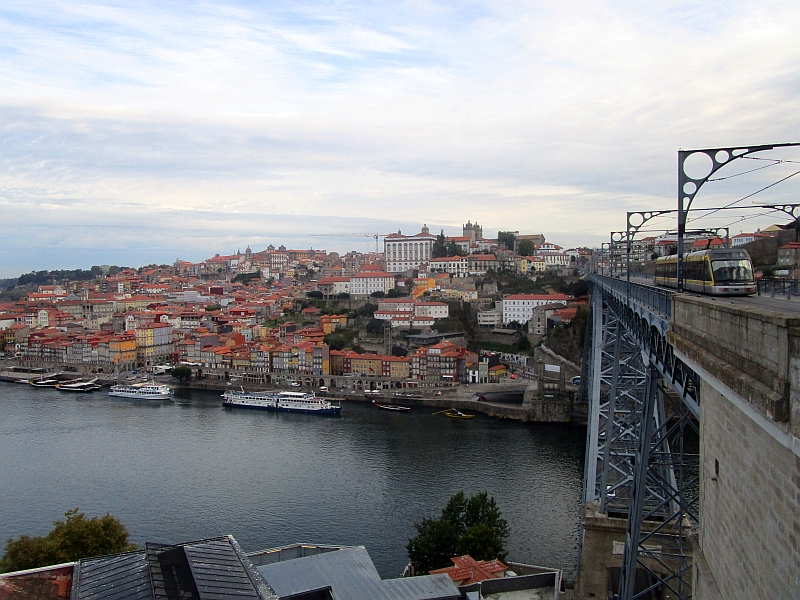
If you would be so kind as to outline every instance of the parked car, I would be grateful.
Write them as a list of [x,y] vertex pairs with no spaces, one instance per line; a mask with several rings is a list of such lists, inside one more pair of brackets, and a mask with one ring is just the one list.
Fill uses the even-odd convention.
[[580,385],[580,376],[577,376],[572,378],[571,383],[574,385]]

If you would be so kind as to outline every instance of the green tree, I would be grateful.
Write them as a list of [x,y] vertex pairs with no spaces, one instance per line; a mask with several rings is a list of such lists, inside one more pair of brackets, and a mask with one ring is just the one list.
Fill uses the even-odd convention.
[[506,249],[510,250],[514,250],[516,240],[516,236],[510,232],[498,231],[498,244],[505,246]]
[[182,381],[186,381],[190,379],[192,374],[191,368],[185,365],[181,365],[173,368],[171,372],[171,376]]
[[443,257],[447,256],[446,239],[442,229],[440,233],[434,242],[432,250],[432,258],[436,258]]
[[54,521],[54,528],[45,536],[21,536],[16,539],[8,539],[4,553],[0,561],[0,573],[41,567],[53,564],[76,561],[82,558],[118,553],[138,549],[128,541],[129,533],[119,520],[109,514],[102,517],[87,518],[76,508],[65,513],[65,521]]
[[415,525],[418,534],[408,540],[407,549],[410,562],[414,565],[418,573],[426,573],[433,569],[449,566],[451,558],[458,555],[469,554],[477,560],[505,559],[506,554],[504,545],[509,533],[508,523],[503,519],[494,499],[484,491],[467,498],[463,491],[451,496],[438,519],[428,517]]
[[384,328],[384,321],[379,319],[372,318],[367,325],[366,328],[367,333],[378,335],[383,334]]
[[535,253],[536,249],[535,243],[531,240],[520,240],[518,246],[518,254],[522,256],[531,256]]

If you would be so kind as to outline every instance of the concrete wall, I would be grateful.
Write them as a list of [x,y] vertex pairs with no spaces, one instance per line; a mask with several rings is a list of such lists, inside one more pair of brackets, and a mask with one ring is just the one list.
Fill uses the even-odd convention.
[[701,600],[724,598],[800,599],[800,417],[800,308],[787,303],[768,306],[745,302],[678,295],[673,299],[673,324],[669,337],[677,352],[702,378],[700,390],[700,520],[694,564],[695,598]]

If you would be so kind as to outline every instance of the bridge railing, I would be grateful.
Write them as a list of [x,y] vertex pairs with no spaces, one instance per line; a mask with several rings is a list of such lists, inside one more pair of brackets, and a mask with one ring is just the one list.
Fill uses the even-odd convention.
[[668,319],[671,318],[672,300],[675,291],[658,287],[631,282],[600,275],[592,275],[591,280],[596,282],[608,289],[629,297],[648,307],[655,312],[659,313]]
[[773,296],[780,295],[790,298],[794,297],[800,297],[800,280],[796,279],[782,279],[762,278],[757,280],[758,295]]

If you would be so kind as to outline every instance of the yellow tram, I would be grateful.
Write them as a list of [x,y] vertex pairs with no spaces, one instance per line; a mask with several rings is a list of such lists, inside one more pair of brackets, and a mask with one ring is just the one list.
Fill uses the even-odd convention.
[[[683,268],[684,280],[683,289],[713,295],[750,295],[756,293],[757,289],[754,279],[751,258],[745,250],[733,248],[718,248],[687,253],[684,257]],[[677,255],[659,257],[655,263],[655,285],[677,288]]]

